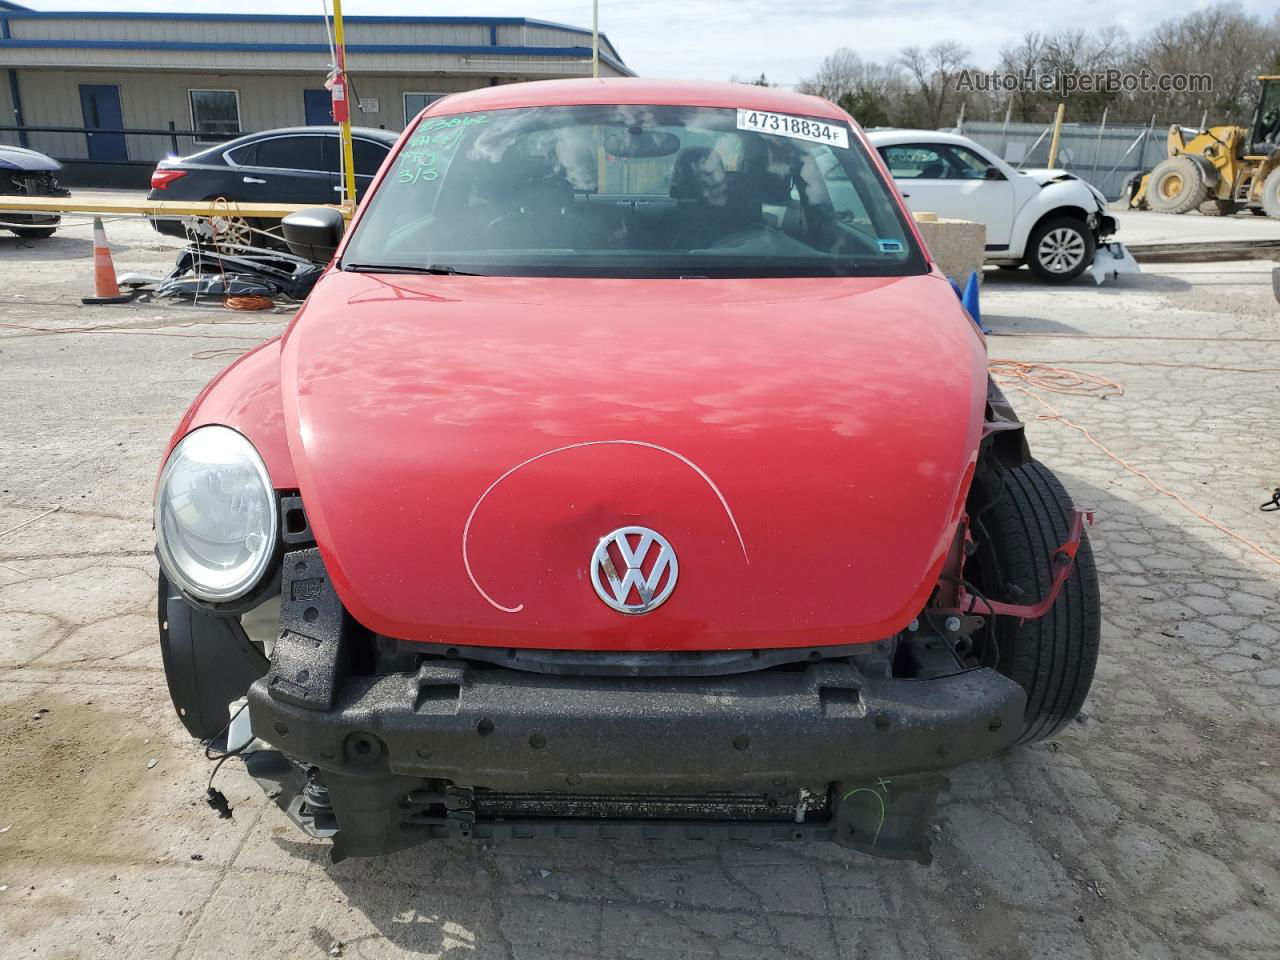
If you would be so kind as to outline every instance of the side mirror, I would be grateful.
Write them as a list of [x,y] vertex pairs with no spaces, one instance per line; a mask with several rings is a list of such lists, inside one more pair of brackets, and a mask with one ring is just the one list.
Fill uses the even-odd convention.
[[990,181],[1006,179],[1001,171],[996,166],[992,165],[987,167],[985,171],[984,178]]
[[286,215],[282,222],[282,230],[285,241],[293,255],[325,264],[332,259],[345,230],[345,221],[340,210],[322,207],[299,211]]

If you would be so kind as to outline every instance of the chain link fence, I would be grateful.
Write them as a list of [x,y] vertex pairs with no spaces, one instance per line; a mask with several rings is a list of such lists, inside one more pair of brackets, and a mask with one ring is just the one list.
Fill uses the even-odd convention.
[[[1097,125],[1063,124],[1055,167],[1067,170],[1092,184],[1110,200],[1120,199],[1129,178],[1137,171],[1148,171],[1166,156],[1167,127],[1152,128],[1138,125]],[[1030,123],[972,122],[965,121],[959,131],[996,153],[1012,165],[1024,169],[1048,167],[1048,154],[1052,136],[1052,125]]]

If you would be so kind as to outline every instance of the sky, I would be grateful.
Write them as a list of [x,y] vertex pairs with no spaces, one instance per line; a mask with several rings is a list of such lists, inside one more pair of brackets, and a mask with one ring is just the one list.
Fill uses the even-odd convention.
[[[1203,0],[1172,5],[1166,0],[1081,0],[1039,6],[1014,0],[792,0],[600,0],[600,27],[633,70],[643,75],[717,80],[766,74],[770,81],[791,84],[811,74],[823,56],[844,45],[870,60],[887,60],[903,47],[954,39],[970,48],[980,66],[992,66],[1001,47],[1018,39],[1025,31],[1088,28],[1115,24],[1135,37],[1157,22],[1208,4]],[[591,27],[591,0],[469,0],[463,5],[435,4],[418,0],[343,0],[345,15],[416,15],[521,16]],[[27,0],[24,4],[38,10],[111,10],[319,14],[321,0]],[[1268,16],[1275,10],[1275,0],[1242,0],[1247,11]]]

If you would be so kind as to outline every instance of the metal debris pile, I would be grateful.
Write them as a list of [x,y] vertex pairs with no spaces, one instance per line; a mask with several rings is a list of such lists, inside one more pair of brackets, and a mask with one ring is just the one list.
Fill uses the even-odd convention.
[[[260,248],[246,248],[239,253],[213,252],[193,244],[180,252],[173,270],[163,277],[131,273],[119,275],[118,284],[133,291],[134,299],[140,302],[186,301],[197,304],[203,301],[221,301],[233,308],[267,308],[280,303],[299,303],[305,299],[323,270],[323,266],[285,252]],[[252,300],[253,304],[235,304],[232,300]]]

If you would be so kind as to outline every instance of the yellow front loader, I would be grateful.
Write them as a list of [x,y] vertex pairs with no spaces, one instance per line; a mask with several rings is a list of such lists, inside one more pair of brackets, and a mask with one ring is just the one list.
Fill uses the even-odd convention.
[[1250,127],[1216,126],[1199,132],[1173,125],[1168,133],[1168,156],[1138,182],[1129,202],[1132,207],[1176,214],[1198,210],[1209,215],[1227,215],[1242,209],[1280,219],[1280,76],[1262,76],[1259,101]]

